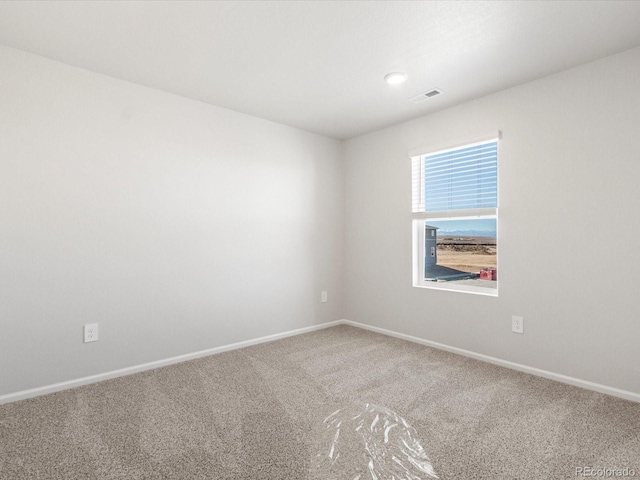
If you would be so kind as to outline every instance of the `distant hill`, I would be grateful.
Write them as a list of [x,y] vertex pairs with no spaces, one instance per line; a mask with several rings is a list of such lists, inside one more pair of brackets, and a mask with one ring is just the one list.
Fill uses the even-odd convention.
[[496,238],[496,231],[463,230],[453,230],[449,231],[441,229],[439,229],[437,233],[439,237],[440,236],[445,236],[468,237],[483,237]]

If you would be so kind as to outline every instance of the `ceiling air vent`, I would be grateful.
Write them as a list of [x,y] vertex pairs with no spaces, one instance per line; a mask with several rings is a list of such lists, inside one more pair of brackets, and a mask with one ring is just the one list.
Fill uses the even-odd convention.
[[420,103],[424,101],[434,97],[441,94],[442,92],[441,90],[437,89],[433,89],[428,91],[427,91],[416,96],[410,99],[411,102],[416,103]]

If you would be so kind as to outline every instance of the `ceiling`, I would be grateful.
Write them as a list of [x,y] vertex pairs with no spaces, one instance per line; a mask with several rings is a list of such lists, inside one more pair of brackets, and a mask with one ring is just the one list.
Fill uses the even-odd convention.
[[[0,43],[86,69],[335,138],[346,139],[419,116],[640,45],[640,1],[510,1],[506,2],[398,1],[186,2],[119,1],[95,2],[0,2]],[[385,74],[395,71],[407,72],[408,80],[400,86],[390,87],[382,80]],[[408,99],[435,87],[445,92],[418,105]]]

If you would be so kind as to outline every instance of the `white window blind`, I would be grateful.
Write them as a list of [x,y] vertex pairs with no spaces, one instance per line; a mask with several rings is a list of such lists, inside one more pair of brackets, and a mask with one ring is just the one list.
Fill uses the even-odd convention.
[[479,213],[497,209],[497,152],[498,142],[496,138],[487,141],[418,156],[412,158],[412,213],[428,213],[432,216],[442,216],[452,212],[469,211]]

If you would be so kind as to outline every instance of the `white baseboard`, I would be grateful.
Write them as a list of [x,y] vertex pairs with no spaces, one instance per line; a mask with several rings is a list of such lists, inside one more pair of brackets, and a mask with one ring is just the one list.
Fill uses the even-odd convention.
[[68,389],[149,370],[224,352],[294,336],[342,324],[342,320],[335,321],[289,331],[218,347],[160,360],[94,375],[13,393],[0,395],[0,405],[21,400],[35,397]]
[[511,369],[546,378],[563,383],[625,399],[640,403],[640,394],[615,388],[536,368],[516,363],[409,335],[344,319],[303,328],[209,349],[125,368],[45,386],[3,395],[0,395],[0,405],[43,395],[149,370],[224,352],[281,339],[344,324],[457,354]]
[[586,389],[640,403],[640,394],[607,386],[584,380],[524,365],[481,354],[439,343],[377,327],[372,326],[344,319],[340,323],[386,335],[457,354],[526,373]]

